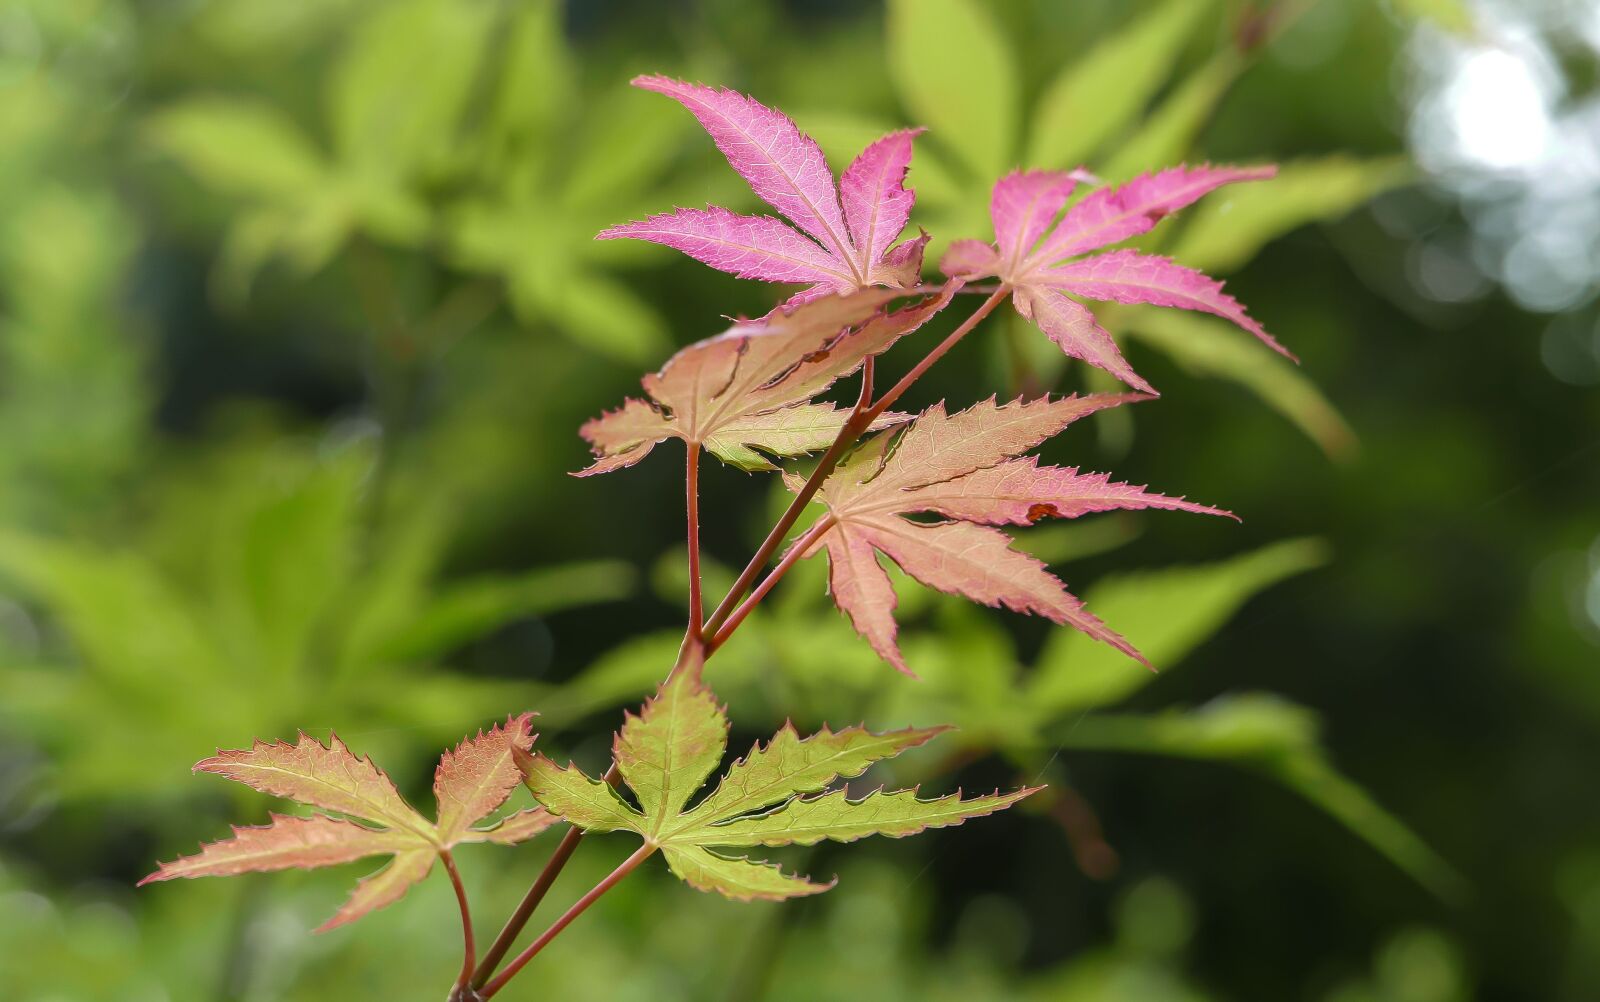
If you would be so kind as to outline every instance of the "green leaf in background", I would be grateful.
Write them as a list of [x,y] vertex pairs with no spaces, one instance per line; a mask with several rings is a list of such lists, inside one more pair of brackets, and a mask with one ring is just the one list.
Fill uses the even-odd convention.
[[888,64],[896,87],[917,122],[927,124],[935,141],[955,151],[977,175],[991,180],[1004,171],[1013,155],[1020,99],[1013,55],[987,5],[967,0],[891,0],[888,11]]
[[[1118,627],[1159,669],[1174,665],[1227,621],[1250,597],[1277,582],[1325,563],[1327,555],[1324,545],[1314,539],[1284,541],[1217,564],[1116,575],[1094,585],[1084,596],[1087,607]],[[1047,642],[1028,683],[1027,704],[1042,721],[1119,701],[1155,679],[1157,675],[1106,653],[1071,630],[1054,630]]]
[[1336,461],[1352,459],[1359,444],[1352,428],[1311,379],[1289,361],[1238,335],[1238,330],[1214,318],[1163,310],[1137,309],[1121,316],[1117,328],[1166,352],[1180,367],[1191,374],[1231,380],[1247,387],[1275,410],[1289,419]]
[[304,190],[326,182],[328,169],[324,159],[299,126],[280,110],[257,100],[217,96],[191,98],[156,115],[147,123],[146,136],[153,147],[177,161],[204,184],[230,195],[278,202],[299,200]]
[[1034,168],[1070,168],[1088,159],[1137,117],[1170,73],[1177,58],[1213,5],[1212,0],[1167,0],[1105,38],[1061,72],[1046,89],[1033,113],[1026,164]]
[[1245,67],[1245,59],[1234,49],[1223,49],[1183,80],[1103,163],[1089,165],[1109,182],[1122,182],[1144,172],[1156,170],[1185,160],[1218,105]]
[[456,3],[449,0],[403,0],[377,7],[377,11],[358,25],[334,73],[328,93],[328,114],[338,158],[363,178],[370,173],[405,176],[420,167],[428,167],[449,149],[472,82],[490,14],[489,5]]
[[1477,21],[1471,5],[1465,0],[1391,0],[1393,7],[1404,16],[1430,22],[1458,35],[1471,35],[1477,31]]
[[1228,761],[1261,771],[1324,810],[1439,896],[1458,901],[1466,891],[1461,876],[1399,820],[1375,802],[1369,794],[1330,765],[1318,744],[1316,718],[1310,711],[1268,694],[1251,693],[1221,698],[1193,711],[1172,711],[1150,716],[1127,714],[1093,715],[1049,731],[1046,739],[1067,748],[1118,751]]
[[414,610],[409,620],[378,647],[378,656],[408,661],[444,654],[465,642],[483,636],[504,624],[520,618],[543,615],[575,607],[620,599],[631,589],[635,577],[632,566],[620,561],[591,561],[535,570],[513,575],[480,576],[443,586],[435,596]]
[[1247,185],[1232,186],[1203,200],[1188,216],[1179,236],[1167,253],[1186,265],[1212,273],[1227,273],[1250,261],[1264,246],[1305,224],[1337,220],[1378,195],[1409,181],[1414,173],[1403,157],[1364,159],[1335,155],[1280,165],[1277,177]]

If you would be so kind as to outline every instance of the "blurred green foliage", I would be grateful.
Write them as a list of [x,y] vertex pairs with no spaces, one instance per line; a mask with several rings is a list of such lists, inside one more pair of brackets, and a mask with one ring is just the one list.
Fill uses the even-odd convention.
[[[610,727],[671,663],[683,602],[680,491],[665,463],[592,484],[563,476],[583,462],[574,428],[678,344],[770,307],[760,292],[647,247],[589,239],[602,226],[669,206],[748,200],[682,114],[623,85],[632,73],[659,70],[732,85],[789,110],[837,157],[890,128],[925,123],[911,178],[935,243],[987,233],[987,185],[1010,166],[1086,166],[1112,180],[1181,158],[1283,161],[1277,180],[1216,195],[1145,243],[1219,275],[1306,361],[1299,370],[1217,322],[1145,308],[1105,312],[1166,396],[1051,446],[1065,462],[1103,468],[1242,512],[1243,530],[1154,514],[1030,530],[1024,539],[1164,669],[1153,676],[1068,632],[960,605],[897,578],[915,683],[893,676],[826,602],[823,567],[803,563],[712,665],[744,743],[779,722],[959,723],[961,732],[881,778],[948,788],[1044,778],[1053,792],[1032,810],[908,842],[791,858],[821,876],[847,866],[841,887],[813,903],[738,908],[645,872],[587,914],[507,997],[690,999],[1362,1000],[1588,999],[1600,994],[1600,817],[1588,792],[1600,711],[1595,390],[1555,382],[1526,333],[1544,322],[1498,299],[1440,305],[1407,280],[1420,240],[1456,210],[1408,165],[1395,124],[1409,33],[1473,28],[1459,3],[893,0],[880,4],[255,0],[0,0],[0,998],[144,1000],[412,997],[459,959],[450,896],[440,880],[354,929],[311,939],[348,873],[130,889],[151,863],[268,810],[187,774],[211,748],[335,727],[417,790],[438,747],[509,710],[539,709],[545,744],[599,766]],[[999,325],[936,369],[920,402],[1075,387],[1079,373]],[[705,484],[712,591],[758,539],[781,488],[713,470]],[[496,858],[462,853],[484,927],[508,912],[551,843]],[[599,848],[556,888],[558,898],[614,865]]]

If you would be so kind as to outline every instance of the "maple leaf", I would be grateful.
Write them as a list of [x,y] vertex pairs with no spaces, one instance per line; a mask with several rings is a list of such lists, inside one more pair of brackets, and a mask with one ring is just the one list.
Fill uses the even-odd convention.
[[691,808],[686,805],[723,761],[729,722],[710,690],[691,672],[681,672],[666,681],[638,715],[630,715],[616,737],[613,752],[621,776],[639,803],[631,806],[612,785],[533,753],[517,752],[527,786],[546,809],[587,831],[630,831],[663,853],[672,872],[695,888],[740,900],[786,898],[817,893],[834,886],[783,872],[777,865],[714,851],[714,847],[809,845],[827,839],[844,842],[878,834],[900,837],[999,811],[1036,791],[1032,788],[963,799],[959,793],[931,800],[918,800],[915,790],[873,792],[853,801],[843,789],[829,789],[837,780],[857,777],[871,765],[923,744],[949,728],[940,727],[875,733],[856,727],[801,737],[790,723],[729,767],[717,787]]
[[486,828],[472,827],[503,804],[522,777],[513,756],[532,747],[531,714],[522,714],[464,741],[443,754],[435,773],[436,822],[428,822],[405,801],[387,775],[366,757],[356,757],[335,734],[326,746],[302,733],[296,744],[258,742],[249,750],[224,751],[195,765],[195,771],[219,774],[267,793],[347,817],[319,813],[306,816],[271,815],[265,827],[233,827],[231,838],[203,845],[198,854],[161,865],[139,885],[172,879],[335,865],[383,853],[395,857],[387,866],[359,882],[351,897],[318,931],[330,930],[395,901],[429,873],[436,859],[456,845],[474,842],[513,844],[537,835],[558,820],[543,808],[519,811]]
[[893,246],[909,218],[916,196],[904,183],[918,129],[890,133],[867,146],[847,168],[837,185],[819,146],[785,115],[735,91],[682,82],[655,74],[635,78],[632,85],[677,99],[698,119],[730,164],[749,183],[754,192],[799,229],[771,217],[741,215],[719,207],[680,209],[603,230],[598,239],[636,238],[675,248],[706,264],[742,278],[809,285],[797,298],[808,299],[825,292],[848,293],[876,285],[910,289],[919,282],[926,235]]
[[939,263],[944,274],[969,280],[994,275],[1012,289],[1016,310],[1040,327],[1065,353],[1104,370],[1141,391],[1155,392],[1130,366],[1111,337],[1078,298],[1189,309],[1211,313],[1235,323],[1287,357],[1294,357],[1263,329],[1217,281],[1165,258],[1124,249],[1075,260],[1078,256],[1147,233],[1164,217],[1225,184],[1274,177],[1275,167],[1232,167],[1204,165],[1192,168],[1182,166],[1140,176],[1120,186],[1097,188],[1074,206],[1050,229],[1082,176],[1081,172],[1019,171],[1000,179],[994,186],[990,206],[996,241],[955,240]]
[[[652,402],[628,398],[620,408],[588,422],[579,430],[597,456],[594,464],[575,475],[588,476],[634,465],[666,438],[682,438],[691,448],[702,447],[727,463],[749,471],[776,469],[761,453],[790,457],[829,446],[849,414],[827,403],[809,403],[812,398],[920,326],[947,305],[958,286],[953,282],[936,295],[890,313],[882,309],[897,293],[872,289],[843,296],[830,295],[807,303],[779,309],[759,321],[736,324],[726,332],[686,347],[641,381]],[[881,429],[908,419],[908,414],[882,414],[872,427]]]
[[[827,505],[827,526],[811,540],[807,557],[825,549],[830,560],[830,591],[837,605],[880,656],[903,673],[912,674],[896,644],[895,591],[877,556],[884,553],[908,574],[929,587],[989,605],[1042,616],[1077,629],[1149,664],[1131,644],[1091,614],[1039,560],[1011,548],[1012,539],[994,526],[1032,524],[1044,518],[1066,518],[1113,509],[1161,508],[1233,516],[1215,508],[1149,492],[1143,487],[1114,482],[1106,475],[1038,464],[1035,458],[1016,458],[1087,414],[1148,396],[1099,394],[999,404],[993,398],[950,416],[941,404],[930,407],[901,432],[888,432],[866,442],[825,481],[818,496]],[[908,520],[905,516],[921,513],[944,517],[932,523]]]

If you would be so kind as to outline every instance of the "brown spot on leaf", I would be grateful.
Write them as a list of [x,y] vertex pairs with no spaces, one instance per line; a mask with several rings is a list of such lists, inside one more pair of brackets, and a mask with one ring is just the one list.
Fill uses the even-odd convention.
[[1053,504],[1045,503],[1035,503],[1029,507],[1026,514],[1030,524],[1036,523],[1045,517],[1060,517],[1060,512]]

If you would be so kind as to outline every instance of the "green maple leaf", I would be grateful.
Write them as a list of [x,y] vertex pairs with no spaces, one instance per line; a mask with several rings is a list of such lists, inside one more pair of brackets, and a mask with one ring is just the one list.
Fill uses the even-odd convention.
[[529,788],[548,811],[589,832],[629,830],[663,853],[672,872],[692,886],[738,900],[786,898],[818,893],[834,886],[783,872],[776,864],[722,854],[711,847],[810,845],[826,839],[845,842],[877,834],[901,837],[1000,811],[1034,792],[1036,788],[963,799],[960,793],[930,800],[918,799],[916,790],[876,791],[852,801],[843,788],[829,789],[836,780],[857,777],[871,765],[929,741],[947,728],[908,729],[879,734],[855,727],[801,737],[790,723],[731,766],[718,786],[692,807],[688,803],[721,763],[727,742],[728,720],[709,688],[687,671],[664,683],[638,716],[629,716],[614,742],[614,756],[621,778],[638,799],[636,808],[613,785],[526,751],[515,754]]

